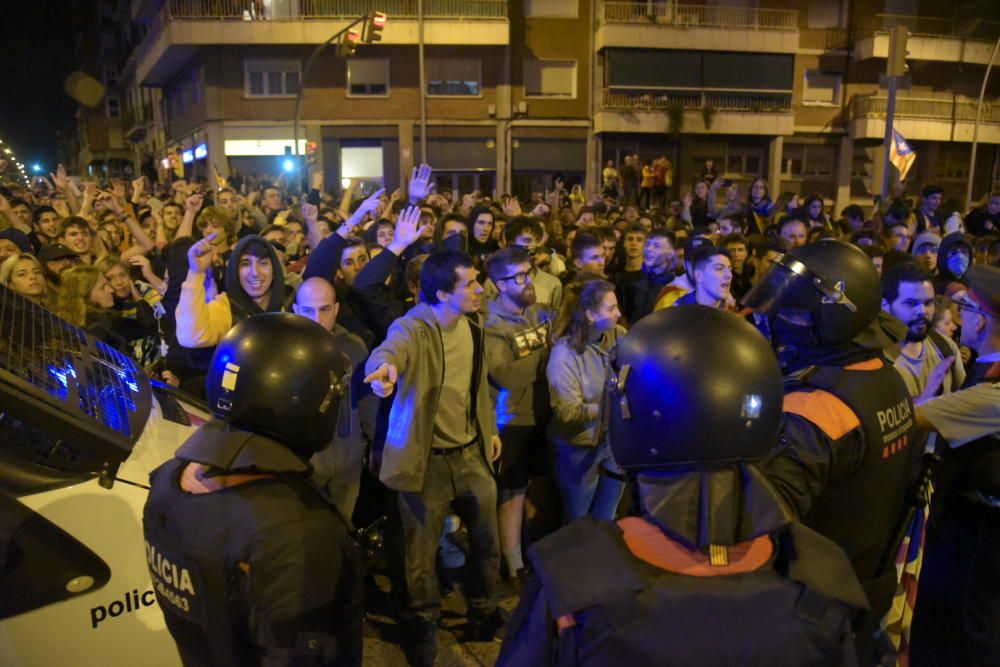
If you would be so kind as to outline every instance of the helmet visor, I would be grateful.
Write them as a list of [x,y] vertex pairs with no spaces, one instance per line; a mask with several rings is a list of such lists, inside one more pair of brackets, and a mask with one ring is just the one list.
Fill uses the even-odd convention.
[[772,265],[741,300],[741,305],[769,316],[775,316],[779,309],[810,310],[821,304],[830,304],[843,305],[852,311],[856,311],[856,306],[845,295],[843,282],[834,282],[812,271],[804,263],[786,254],[775,259]]

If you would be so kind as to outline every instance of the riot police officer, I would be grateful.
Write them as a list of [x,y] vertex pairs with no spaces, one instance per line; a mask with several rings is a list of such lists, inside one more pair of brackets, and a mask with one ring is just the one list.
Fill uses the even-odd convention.
[[760,468],[802,522],[840,545],[846,551],[868,596],[872,612],[867,630],[859,633],[859,659],[864,665],[873,661],[870,637],[891,605],[895,584],[895,552],[905,508],[907,487],[920,451],[914,444],[913,407],[902,379],[880,352],[903,333],[886,328],[898,325],[880,318],[880,281],[870,259],[857,247],[835,240],[825,240],[795,249],[778,258],[744,298],[743,304],[771,317],[772,340],[787,381],[778,446]]
[[360,562],[346,522],[308,482],[308,457],[331,442],[342,398],[349,384],[350,363],[325,328],[301,316],[274,313],[255,316],[235,326],[217,346],[207,378],[207,396],[213,417],[180,446],[174,457],[151,474],[151,490],[143,515],[147,557],[154,590],[185,665],[361,665],[361,627],[362,619]]
[[639,514],[616,522],[582,518],[535,544],[527,553],[535,572],[511,621],[498,665],[702,665],[706,664],[775,665],[841,665],[853,662],[852,619],[866,605],[865,596],[842,549],[803,525],[790,522],[788,511],[753,463],[771,451],[781,415],[782,383],[778,365],[764,338],[744,319],[706,306],[690,305],[654,312],[635,325],[612,355],[613,377],[609,380],[611,445],[616,462],[627,472]]

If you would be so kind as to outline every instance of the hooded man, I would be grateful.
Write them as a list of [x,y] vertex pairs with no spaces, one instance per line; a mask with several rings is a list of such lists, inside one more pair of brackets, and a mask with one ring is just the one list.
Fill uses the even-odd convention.
[[285,298],[282,266],[275,249],[264,239],[255,235],[244,236],[235,246],[226,268],[226,291],[207,300],[207,284],[216,248],[213,243],[215,234],[210,235],[191,246],[187,254],[189,267],[187,276],[182,285],[176,313],[176,334],[179,345],[190,348],[205,348],[215,346],[234,325],[254,315],[265,312],[280,312]]
[[935,290],[937,294],[943,294],[950,283],[955,282],[965,284],[965,275],[971,265],[974,254],[974,248],[971,238],[963,232],[953,232],[942,239],[938,249],[937,262],[937,273],[935,283]]

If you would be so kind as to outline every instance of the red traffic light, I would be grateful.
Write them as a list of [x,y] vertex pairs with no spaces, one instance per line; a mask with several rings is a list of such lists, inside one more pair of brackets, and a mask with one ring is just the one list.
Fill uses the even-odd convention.
[[371,16],[366,27],[365,41],[370,43],[381,41],[382,37],[382,31],[386,24],[388,18],[386,12],[374,12]]
[[356,54],[357,49],[357,45],[361,40],[361,34],[357,31],[352,29],[346,32],[343,36],[338,50],[338,54],[343,57],[350,57]]

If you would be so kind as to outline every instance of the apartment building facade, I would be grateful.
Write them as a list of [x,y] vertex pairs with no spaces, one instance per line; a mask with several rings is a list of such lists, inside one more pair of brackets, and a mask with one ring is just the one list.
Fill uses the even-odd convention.
[[[900,81],[895,126],[918,151],[910,182],[940,181],[950,197],[964,194],[979,89],[1000,30],[1000,23],[990,22],[987,3],[907,0],[723,0],[687,5],[666,0],[132,0],[131,16],[138,39],[126,62],[126,133],[137,153],[163,158],[177,146],[189,173],[276,173],[293,142],[294,101],[302,86],[299,152],[309,153],[310,169],[324,168],[328,188],[355,176],[394,189],[416,163],[427,159],[437,170],[440,188],[526,195],[546,188],[557,173],[568,183],[596,185],[602,164],[637,151],[644,159],[665,155],[675,164],[675,197],[685,193],[704,160],[713,159],[721,176],[746,185],[758,175],[768,178],[772,192],[821,193],[837,210],[851,202],[868,203],[881,186],[880,150],[885,124],[885,71],[889,28],[901,23],[909,28],[909,73]],[[981,115],[974,193],[979,196],[997,181],[1000,137],[1000,82],[993,77]],[[361,45],[353,58],[340,58],[334,46],[322,51],[303,82],[303,66],[313,49],[361,14],[378,10],[390,15],[381,42]],[[421,87],[420,48],[425,65]]]
[[121,40],[130,33],[121,31],[121,25],[129,25],[129,16],[126,3],[109,0],[79,0],[67,15],[73,20],[77,38],[74,48],[80,71],[90,77],[89,84],[99,83],[104,89],[103,98],[94,106],[80,105],[76,111],[77,132],[62,149],[71,168],[93,177],[101,177],[129,175],[134,167],[134,148],[124,137],[124,123],[121,92],[125,86],[120,69],[123,51],[128,47]]

